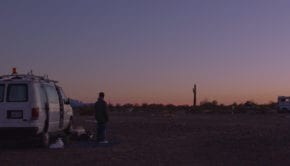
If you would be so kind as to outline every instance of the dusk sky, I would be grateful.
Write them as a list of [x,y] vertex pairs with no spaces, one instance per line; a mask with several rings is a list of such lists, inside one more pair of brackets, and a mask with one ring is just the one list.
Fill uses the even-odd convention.
[[99,91],[104,91],[106,95],[106,100],[114,104],[137,103],[192,104],[192,89],[195,82],[198,89],[198,102],[205,100],[216,100],[220,103],[228,104],[250,100],[260,103],[267,103],[271,101],[276,101],[278,95],[290,95],[290,0],[24,0],[0,0],[0,53],[1,57],[0,70],[0,75],[10,73],[13,67],[17,67],[18,73],[27,73],[31,70],[37,75],[47,74],[52,79],[58,80],[69,97],[86,102],[95,102]]

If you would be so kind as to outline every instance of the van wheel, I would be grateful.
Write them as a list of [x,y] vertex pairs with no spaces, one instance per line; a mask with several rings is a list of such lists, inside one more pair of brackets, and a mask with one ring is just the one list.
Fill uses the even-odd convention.
[[45,132],[41,134],[40,142],[42,147],[48,148],[47,147],[49,146],[50,140],[50,136],[48,132]]

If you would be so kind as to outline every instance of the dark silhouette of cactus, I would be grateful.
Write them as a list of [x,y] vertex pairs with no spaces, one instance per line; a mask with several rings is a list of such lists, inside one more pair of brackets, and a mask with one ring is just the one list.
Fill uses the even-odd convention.
[[196,107],[196,93],[197,91],[196,84],[194,84],[193,93],[193,107],[194,111]]

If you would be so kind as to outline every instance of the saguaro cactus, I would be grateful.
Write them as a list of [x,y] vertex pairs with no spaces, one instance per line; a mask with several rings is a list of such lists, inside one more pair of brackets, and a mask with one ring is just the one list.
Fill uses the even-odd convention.
[[196,84],[194,84],[193,93],[193,109],[197,108],[196,107],[196,93],[197,91]]

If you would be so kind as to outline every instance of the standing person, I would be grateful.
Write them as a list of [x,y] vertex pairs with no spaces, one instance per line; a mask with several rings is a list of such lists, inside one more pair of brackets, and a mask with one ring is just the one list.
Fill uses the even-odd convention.
[[104,99],[105,96],[104,92],[100,92],[99,95],[99,97],[96,103],[95,104],[95,118],[97,122],[97,139],[98,143],[108,143],[108,141],[106,139],[106,125],[109,119],[108,118],[108,107],[106,101]]

